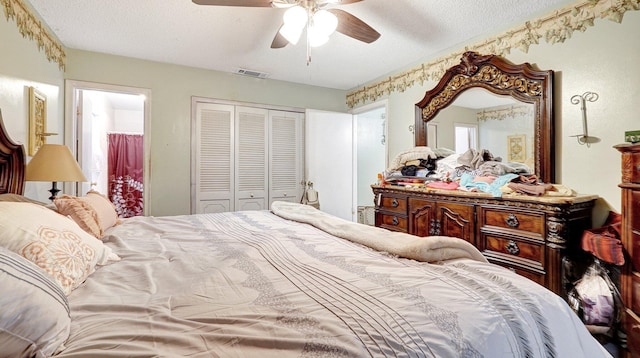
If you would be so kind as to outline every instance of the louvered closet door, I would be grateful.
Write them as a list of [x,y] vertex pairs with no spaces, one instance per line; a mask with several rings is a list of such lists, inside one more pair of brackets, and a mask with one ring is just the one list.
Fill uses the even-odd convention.
[[203,213],[224,212],[233,210],[234,196],[234,163],[233,159],[234,137],[234,106],[227,105],[198,102],[196,106],[195,153],[195,187],[196,213]]
[[267,127],[268,113],[266,109],[238,106],[235,113],[237,134],[235,151],[236,183],[236,211],[247,210],[262,210],[267,208],[267,201],[268,149],[267,144],[268,134]]
[[302,194],[303,168],[304,149],[303,142],[304,114],[298,113],[273,110],[269,112],[269,165],[269,206],[274,201],[278,200],[283,201],[299,202]]

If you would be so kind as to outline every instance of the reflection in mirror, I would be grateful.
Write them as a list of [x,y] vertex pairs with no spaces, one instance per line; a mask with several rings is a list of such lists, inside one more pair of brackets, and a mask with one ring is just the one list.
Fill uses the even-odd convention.
[[456,149],[455,127],[466,128],[467,133],[466,146],[476,149],[485,149],[504,160],[524,164],[532,168],[532,172],[543,182],[553,183],[555,178],[554,162],[555,146],[555,134],[553,112],[553,71],[536,69],[528,63],[513,64],[496,55],[483,55],[473,52],[465,52],[459,64],[448,69],[435,87],[425,93],[424,98],[416,104],[415,133],[415,146],[424,146],[433,144],[434,133],[429,132],[432,123],[437,125],[437,146],[452,149]]
[[[460,139],[456,140],[456,128],[476,128],[475,136],[476,140],[473,149],[486,149],[504,162],[515,162],[525,164],[534,172],[534,108],[532,104],[517,101],[511,97],[495,95],[482,88],[470,88],[454,100],[452,104],[442,110],[438,114],[428,125],[428,136],[426,145],[432,147],[442,147],[451,149],[461,154],[469,148],[464,143],[460,143]],[[436,125],[438,129],[437,135],[432,129]]]

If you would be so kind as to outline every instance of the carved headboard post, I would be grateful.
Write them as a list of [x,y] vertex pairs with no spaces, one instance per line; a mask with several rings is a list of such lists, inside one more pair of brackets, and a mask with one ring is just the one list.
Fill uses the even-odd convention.
[[24,190],[25,159],[23,146],[12,141],[7,132],[4,125],[0,111],[0,194],[5,193],[23,194]]
[[495,55],[480,55],[474,52],[469,51],[464,53],[459,64],[448,69],[439,82],[433,89],[426,92],[424,98],[416,104],[415,131],[415,146],[422,146],[427,145],[427,123],[435,117],[439,111],[451,104],[461,93],[470,88],[483,88],[494,94],[510,96],[519,101],[533,104],[535,109],[534,128],[534,157],[535,172],[542,182],[552,183],[555,179],[554,157],[555,153],[555,134],[553,108],[553,71],[549,70],[544,71],[535,69],[528,63],[517,65]]

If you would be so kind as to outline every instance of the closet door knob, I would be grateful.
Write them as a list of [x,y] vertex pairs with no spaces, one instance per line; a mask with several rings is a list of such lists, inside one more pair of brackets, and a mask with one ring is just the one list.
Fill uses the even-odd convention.
[[254,196],[254,194],[252,193],[250,193],[250,197],[253,198]]

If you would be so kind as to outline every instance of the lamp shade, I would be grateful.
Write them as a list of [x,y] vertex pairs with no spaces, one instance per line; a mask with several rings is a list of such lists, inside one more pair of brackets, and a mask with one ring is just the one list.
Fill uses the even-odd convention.
[[86,182],[87,180],[68,146],[57,144],[44,144],[36,153],[34,157],[29,161],[26,168],[25,179],[27,181],[67,182]]

